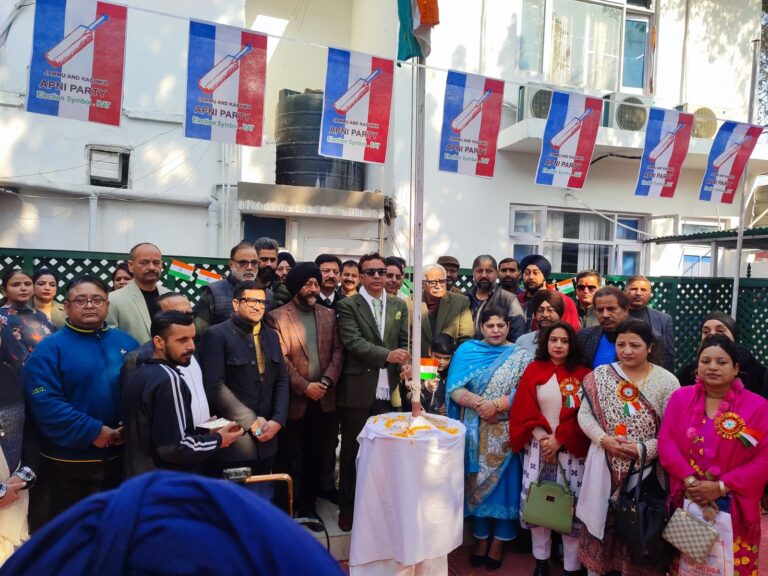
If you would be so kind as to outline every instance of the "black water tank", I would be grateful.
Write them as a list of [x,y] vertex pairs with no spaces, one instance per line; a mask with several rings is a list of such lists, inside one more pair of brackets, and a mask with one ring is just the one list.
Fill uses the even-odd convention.
[[363,190],[364,180],[364,163],[341,160],[319,156],[318,149],[322,114],[323,96],[322,92],[309,92],[301,93],[283,88],[279,94],[275,129],[276,149],[276,183],[299,186],[320,187],[345,190],[359,191]]

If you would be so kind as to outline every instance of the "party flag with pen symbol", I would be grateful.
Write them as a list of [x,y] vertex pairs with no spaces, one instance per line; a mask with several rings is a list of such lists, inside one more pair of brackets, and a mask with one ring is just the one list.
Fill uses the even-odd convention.
[[30,64],[26,108],[29,112],[118,126],[121,118],[126,37],[127,6],[92,0],[37,0],[35,10],[32,57]]
[[727,203],[732,203],[746,164],[763,130],[762,126],[758,126],[730,121],[726,121],[722,125],[713,142],[707,163],[707,167],[700,190],[699,200]]
[[543,137],[541,151],[535,181],[538,184],[569,188],[582,188],[586,179],[595,145],[602,112],[603,99],[577,94],[554,91],[552,95],[551,103]]
[[673,197],[685,158],[688,150],[693,123],[693,115],[671,110],[651,108],[647,125],[645,142],[635,194],[641,196],[669,198]]

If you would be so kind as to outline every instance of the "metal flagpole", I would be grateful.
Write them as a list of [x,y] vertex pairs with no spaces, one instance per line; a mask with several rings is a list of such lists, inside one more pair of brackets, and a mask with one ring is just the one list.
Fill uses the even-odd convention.
[[421,316],[423,273],[422,269],[423,251],[423,210],[424,188],[424,144],[425,122],[425,80],[426,72],[424,56],[419,56],[418,61],[419,66],[415,66],[415,106],[413,151],[414,159],[414,195],[411,237],[413,242],[413,290],[412,299],[413,305],[412,316],[413,320],[411,328],[412,362],[412,375],[413,391],[412,395],[413,417],[417,416],[421,413],[420,396]]
[[[743,248],[744,223],[746,208],[747,191],[749,176],[749,161],[747,161],[742,178],[742,187],[740,203],[739,218],[736,246],[736,261],[737,269],[734,278],[732,296],[731,315],[735,320],[737,317],[738,299],[740,284],[741,267]],[[755,39],[752,41],[753,49],[753,56],[752,75],[750,85],[748,116],[748,123],[754,123],[755,108],[756,100],[756,86],[759,69],[760,39]]]

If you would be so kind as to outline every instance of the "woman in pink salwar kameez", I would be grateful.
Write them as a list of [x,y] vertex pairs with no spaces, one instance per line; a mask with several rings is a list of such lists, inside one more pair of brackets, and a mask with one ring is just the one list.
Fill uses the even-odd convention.
[[660,461],[669,474],[671,495],[674,505],[681,506],[685,497],[701,507],[706,517],[708,511],[730,511],[733,534],[734,576],[758,576],[758,547],[760,540],[760,502],[768,477],[768,401],[745,389],[738,375],[737,351],[733,343],[723,336],[715,335],[703,341],[698,352],[697,378],[695,386],[679,388],[670,398],[660,431],[658,445]]

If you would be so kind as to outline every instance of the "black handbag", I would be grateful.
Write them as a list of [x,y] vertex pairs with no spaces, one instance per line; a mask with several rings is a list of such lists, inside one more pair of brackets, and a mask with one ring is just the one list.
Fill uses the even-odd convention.
[[635,469],[636,460],[632,461],[627,478],[621,487],[616,501],[612,501],[616,521],[614,530],[617,539],[624,544],[633,562],[647,566],[665,567],[672,560],[673,548],[663,539],[662,534],[669,520],[669,509],[667,503],[668,488],[660,485],[656,471],[655,462],[650,473],[645,479],[642,478],[647,456],[646,446],[641,443],[641,455],[638,473],[638,481],[634,489],[627,490],[627,485]]

